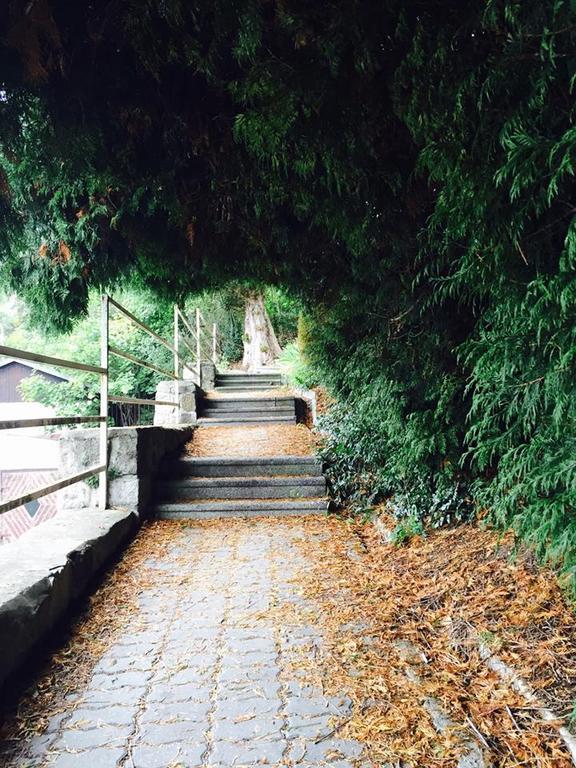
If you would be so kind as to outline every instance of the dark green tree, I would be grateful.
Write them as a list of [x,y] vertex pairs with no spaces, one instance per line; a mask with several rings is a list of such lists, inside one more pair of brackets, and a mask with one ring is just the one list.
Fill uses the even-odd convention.
[[0,7],[0,244],[2,279],[27,296],[39,321],[67,326],[86,309],[89,289],[136,282],[171,300],[240,279],[286,286],[307,305],[309,363],[338,396],[342,416],[333,420],[330,453],[338,468],[342,495],[359,494],[363,504],[391,495],[398,509],[444,521],[469,509],[470,489],[501,525],[513,524],[573,580],[576,566],[574,439],[575,340],[574,103],[576,24],[571,0],[413,0],[302,2],[148,0],[92,3],[83,0],[12,0]]

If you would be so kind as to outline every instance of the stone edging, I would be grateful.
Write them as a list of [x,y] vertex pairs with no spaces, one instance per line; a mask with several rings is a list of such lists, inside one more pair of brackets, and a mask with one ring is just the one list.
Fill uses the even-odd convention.
[[45,639],[78,599],[89,587],[94,578],[133,535],[139,524],[138,515],[126,510],[87,511],[83,510],[70,510],[61,512],[50,520],[30,530],[17,540],[0,547],[0,571],[2,578],[0,587],[0,687],[21,667],[36,647]]

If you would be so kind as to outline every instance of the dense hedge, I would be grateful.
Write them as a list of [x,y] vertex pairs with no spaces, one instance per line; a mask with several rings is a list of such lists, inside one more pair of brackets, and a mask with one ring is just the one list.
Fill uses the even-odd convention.
[[430,512],[435,521],[468,514],[472,497],[503,525],[514,524],[574,580],[576,567],[574,341],[576,308],[574,202],[576,23],[571,0],[383,0],[337,0],[331,3],[195,0],[90,3],[40,0],[25,12],[26,3],[7,3],[0,10],[1,121],[0,240],[5,278],[27,293],[39,312],[64,326],[85,307],[89,285],[111,285],[129,275],[166,296],[178,296],[234,278],[256,278],[286,285],[303,295],[308,307],[308,353],[312,367],[339,397],[340,410],[333,415],[336,492],[363,498],[393,494],[399,510]]

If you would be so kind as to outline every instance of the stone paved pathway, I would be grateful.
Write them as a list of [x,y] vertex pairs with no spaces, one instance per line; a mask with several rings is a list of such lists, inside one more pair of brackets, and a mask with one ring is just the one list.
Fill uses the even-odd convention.
[[329,697],[297,668],[301,664],[314,666],[314,658],[323,641],[320,628],[314,624],[314,606],[306,605],[293,578],[308,564],[296,542],[309,534],[295,524],[289,527],[259,521],[241,526],[184,527],[163,555],[145,563],[154,575],[142,590],[132,624],[101,656],[87,685],[70,696],[63,712],[51,719],[46,733],[32,738],[26,749],[28,755],[15,765],[62,768],[178,768],[249,766],[283,766],[349,768],[369,766],[360,743],[339,738],[337,726],[350,716],[351,703],[347,697]]

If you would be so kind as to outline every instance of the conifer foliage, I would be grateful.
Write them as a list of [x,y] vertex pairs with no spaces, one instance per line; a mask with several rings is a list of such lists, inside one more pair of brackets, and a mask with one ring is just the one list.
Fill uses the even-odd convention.
[[366,506],[378,497],[392,496],[399,514],[416,514],[440,523],[469,514],[474,504],[484,506],[501,525],[513,525],[576,582],[576,443],[575,380],[576,257],[574,88],[576,81],[576,18],[572,0],[400,0],[306,3],[301,0],[123,0],[119,1],[11,0],[0,7],[0,252],[2,277],[26,293],[40,315],[64,327],[85,310],[89,286],[112,286],[129,276],[171,299],[237,278],[284,284],[307,301],[307,354],[315,375],[331,386],[340,403],[327,450],[333,463],[334,492]]

